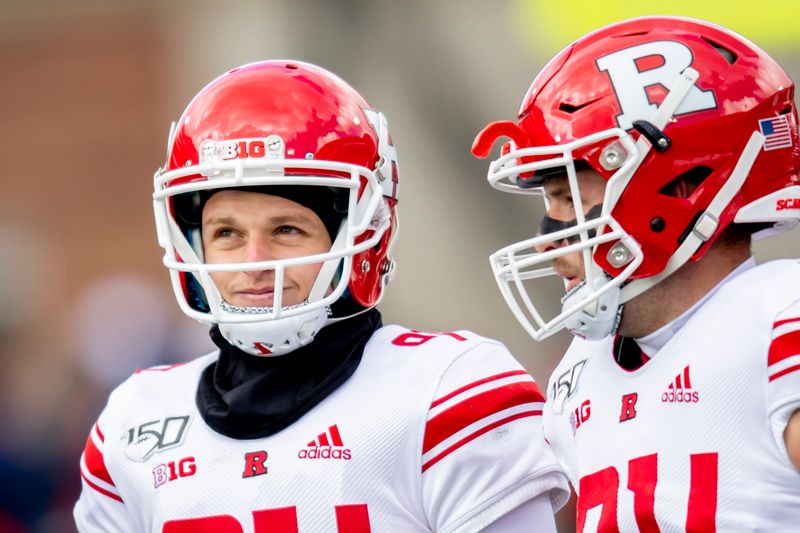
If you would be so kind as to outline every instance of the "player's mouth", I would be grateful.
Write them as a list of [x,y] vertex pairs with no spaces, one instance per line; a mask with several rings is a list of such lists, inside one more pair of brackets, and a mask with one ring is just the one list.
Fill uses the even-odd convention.
[[569,292],[571,290],[581,282],[583,278],[572,268],[568,268],[564,265],[554,265],[554,269],[557,275],[562,278],[563,282],[564,282],[565,292]]
[[565,292],[569,292],[583,280],[578,276],[562,276],[564,282],[565,288]]
[[274,288],[270,286],[271,287],[256,288],[252,288],[236,291],[232,303],[234,305],[245,307],[269,307],[273,305],[274,301]]

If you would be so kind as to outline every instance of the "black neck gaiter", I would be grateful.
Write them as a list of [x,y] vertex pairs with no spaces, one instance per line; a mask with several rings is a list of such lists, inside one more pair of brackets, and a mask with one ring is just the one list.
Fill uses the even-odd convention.
[[221,351],[216,362],[203,370],[197,391],[196,402],[202,417],[209,426],[220,434],[237,439],[250,439],[270,436],[288,427],[330,394],[354,373],[361,359],[364,348],[374,331],[382,326],[381,315],[375,308],[360,315],[328,325],[319,331],[312,343],[283,356],[271,357],[260,357],[247,354],[229,344],[214,325],[209,334]]

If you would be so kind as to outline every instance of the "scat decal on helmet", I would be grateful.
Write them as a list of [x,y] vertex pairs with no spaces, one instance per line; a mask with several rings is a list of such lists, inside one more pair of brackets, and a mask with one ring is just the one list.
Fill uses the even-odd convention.
[[[193,319],[218,324],[227,341],[253,355],[281,355],[309,343],[326,323],[346,317],[330,316],[331,306],[344,297],[352,299],[358,309],[376,306],[394,269],[389,253],[397,225],[396,211],[398,175],[396,154],[383,116],[341,78],[314,65],[292,61],[265,61],[236,68],[215,79],[195,96],[169,134],[167,162],[154,176],[154,206],[159,244],[165,249],[164,264],[169,268],[174,291],[181,309]],[[230,188],[246,190],[252,187],[256,192],[285,191],[280,194],[312,208],[326,223],[333,245],[328,253],[279,260],[232,264],[206,264],[203,255],[199,218],[203,203],[214,190]],[[219,271],[248,271],[273,269],[275,277],[274,307],[240,308],[224,302],[209,273]],[[282,281],[286,268],[314,263],[323,265],[307,299],[299,305],[282,306]]]
[[[779,209],[800,195],[800,153],[793,83],[770,56],[746,39],[720,26],[692,19],[648,17],[616,23],[580,38],[550,61],[529,87],[516,120],[489,124],[475,139],[473,154],[486,158],[499,137],[510,138],[490,166],[488,178],[494,188],[520,194],[542,194],[543,177],[555,169],[566,172],[578,220],[569,228],[516,243],[493,254],[490,260],[500,289],[517,318],[534,338],[541,339],[565,327],[583,337],[600,338],[615,330],[620,305],[661,281],[688,261],[701,258],[721,232],[732,223],[759,223],[766,227],[756,237],[791,227],[800,219],[798,210]],[[577,252],[583,255],[586,281],[565,297],[559,314],[545,319],[535,295],[526,292],[524,281],[555,274],[549,265],[556,258]],[[577,186],[576,161],[591,168],[607,180],[600,216],[587,219]],[[690,177],[698,188],[687,198],[670,193],[672,184]],[[535,247],[559,239],[570,245],[541,252]]]

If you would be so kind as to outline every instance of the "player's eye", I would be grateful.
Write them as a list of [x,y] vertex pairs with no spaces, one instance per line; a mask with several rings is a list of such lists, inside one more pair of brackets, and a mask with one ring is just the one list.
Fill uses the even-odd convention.
[[287,235],[296,234],[302,234],[303,232],[301,229],[295,226],[288,225],[284,225],[277,228],[276,231],[277,234]]

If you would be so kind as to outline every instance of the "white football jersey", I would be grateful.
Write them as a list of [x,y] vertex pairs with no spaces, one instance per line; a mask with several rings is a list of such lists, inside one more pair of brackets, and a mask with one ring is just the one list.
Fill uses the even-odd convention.
[[800,407],[800,261],[781,260],[754,267],[723,283],[692,315],[670,340],[642,367],[629,372],[617,364],[612,353],[614,338],[591,342],[576,339],[550,379],[544,415],[545,434],[578,493],[577,531],[704,531],[800,531],[800,474],[790,462],[782,435],[790,414]]
[[523,503],[543,493],[549,494],[556,509],[567,499],[567,483],[542,435],[541,416],[544,399],[533,380],[501,344],[467,332],[429,334],[390,325],[378,330],[369,341],[356,372],[334,392],[292,425],[270,437],[240,440],[220,435],[206,425],[194,401],[201,372],[216,359],[214,353],[184,365],[139,371],[115,390],[90,435],[80,463],[84,489],[73,514],[81,532],[235,533],[298,532],[476,532]]

